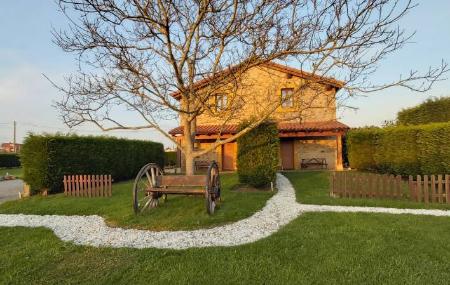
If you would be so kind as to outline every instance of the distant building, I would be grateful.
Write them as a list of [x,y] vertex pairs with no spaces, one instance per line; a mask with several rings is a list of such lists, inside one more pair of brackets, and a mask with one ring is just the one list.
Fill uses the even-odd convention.
[[174,146],[170,147],[167,147],[165,148],[165,152],[176,152],[177,150],[178,149]]
[[16,152],[20,152],[22,145],[23,144],[15,144],[15,149],[14,147],[14,143],[10,142],[8,143],[2,143],[1,146],[1,151],[4,152],[9,152],[7,153]]

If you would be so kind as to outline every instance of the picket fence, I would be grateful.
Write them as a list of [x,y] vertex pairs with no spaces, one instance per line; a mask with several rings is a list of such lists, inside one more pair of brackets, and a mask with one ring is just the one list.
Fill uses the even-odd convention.
[[419,175],[415,177],[411,176],[403,178],[402,176],[386,175],[346,171],[341,172],[334,172],[330,177],[330,195],[337,197],[356,198],[378,198],[401,199],[407,199],[418,202],[431,203],[445,203],[450,204],[450,175]]
[[112,196],[112,181],[111,175],[65,175],[63,180],[64,186],[64,192],[66,196],[89,197],[108,197]]

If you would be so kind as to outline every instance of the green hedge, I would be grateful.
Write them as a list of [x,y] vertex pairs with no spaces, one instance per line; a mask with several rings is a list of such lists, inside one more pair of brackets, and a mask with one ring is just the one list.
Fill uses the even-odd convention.
[[175,151],[166,151],[165,154],[164,162],[166,166],[170,166],[177,165],[177,152]]
[[0,167],[9,167],[7,168],[16,167],[20,167],[21,164],[19,158],[18,154],[12,153],[0,153]]
[[418,152],[417,139],[417,135],[418,127],[388,127],[377,133],[376,137],[377,139],[375,146],[375,151],[373,156],[378,170],[383,173],[402,174],[417,174],[421,172],[417,156]]
[[[237,162],[239,179],[241,183],[249,184],[255,187],[262,187],[267,185],[271,182],[275,180],[276,173],[279,165],[279,143],[278,130],[276,124],[273,122],[263,122],[262,124],[241,137],[237,141],[238,147]],[[245,128],[245,124],[240,127]]]
[[441,98],[429,99],[423,103],[417,106],[400,111],[397,116],[397,123],[401,125],[415,125],[426,124],[436,122],[450,122],[450,97],[443,97]]
[[429,174],[446,174],[450,173],[450,127],[450,123],[435,123],[424,125],[389,127],[384,129],[380,128],[370,128],[354,129],[350,131],[347,136],[349,148],[349,159],[351,167],[363,170],[373,170],[383,173],[388,173],[406,175]]
[[163,145],[159,143],[134,140],[130,140],[107,137],[97,137],[37,135],[30,134],[26,139],[21,151],[21,158],[24,169],[24,179],[31,187],[34,192],[47,188],[53,193],[62,191],[62,180],[64,175],[85,174],[111,174],[114,181],[119,181],[134,178],[140,168],[147,163],[154,162],[162,165],[164,161],[164,154]]
[[372,128],[367,128],[353,129],[347,133],[346,139],[348,160],[351,167],[359,169],[374,170],[375,164],[374,156],[376,144],[376,136],[378,128],[370,127]]

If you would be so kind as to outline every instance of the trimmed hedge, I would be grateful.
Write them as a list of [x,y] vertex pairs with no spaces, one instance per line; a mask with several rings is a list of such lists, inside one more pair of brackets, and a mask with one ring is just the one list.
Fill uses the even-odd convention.
[[375,170],[374,168],[376,164],[374,158],[375,149],[376,145],[376,134],[379,129],[374,127],[367,128],[353,129],[347,133],[346,139],[347,147],[347,153],[350,166],[358,169]]
[[16,167],[20,167],[21,164],[19,158],[18,154],[12,153],[0,153],[0,167],[5,167],[9,168]]
[[59,192],[63,190],[62,180],[64,175],[87,174],[111,174],[114,181],[119,181],[133,178],[142,166],[150,162],[154,162],[163,165],[164,159],[164,152],[163,145],[159,143],[134,140],[119,139],[108,137],[44,135],[36,135],[30,134],[25,140],[21,153],[22,164],[24,168],[24,180],[30,185],[33,192],[48,188],[51,193]]
[[349,155],[350,167],[358,169],[376,171],[382,173],[388,173],[406,175],[415,175],[446,174],[450,173],[450,127],[450,123],[435,123],[433,124],[410,126],[403,126],[384,128],[370,128],[354,129],[350,131],[347,136],[349,148]]
[[177,165],[177,152],[175,151],[167,151],[165,152],[164,165],[166,166],[170,166]]
[[[237,161],[239,181],[256,187],[262,187],[267,186],[270,182],[274,181],[279,164],[279,143],[278,130],[276,124],[273,122],[264,122],[246,134],[237,139],[238,148]],[[241,129],[245,127],[245,123],[241,128]]]
[[400,111],[397,116],[397,123],[401,125],[416,125],[432,123],[437,122],[450,122],[450,97],[443,97],[441,98],[429,99],[421,104],[417,106]]

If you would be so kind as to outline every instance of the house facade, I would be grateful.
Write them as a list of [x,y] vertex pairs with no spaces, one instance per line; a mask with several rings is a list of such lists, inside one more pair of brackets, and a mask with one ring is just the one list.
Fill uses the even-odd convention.
[[[240,75],[239,84],[235,84],[221,87],[216,90],[217,95],[211,96],[210,101],[212,108],[198,116],[197,120],[196,139],[195,148],[204,149],[219,138],[227,138],[238,132],[239,124],[252,119],[266,112],[271,112],[269,119],[276,121],[278,126],[280,141],[280,169],[288,170],[293,169],[309,169],[317,167],[335,170],[343,169],[342,154],[342,138],[350,127],[336,120],[336,93],[343,87],[343,83],[334,79],[322,77],[276,63],[270,62],[249,69]],[[237,152],[237,142],[230,142],[217,148],[212,152],[196,158],[196,165],[203,165],[212,160],[216,160],[222,170],[229,171],[236,170]],[[182,144],[184,135],[182,127],[178,127],[168,132]],[[185,162],[182,152],[178,151],[179,164],[184,168]],[[208,88],[208,82],[204,80],[198,84],[198,88]]]
[[0,151],[3,152],[11,153],[16,152],[20,152],[22,145],[23,144],[15,144],[11,142],[8,143],[3,143],[2,142]]

